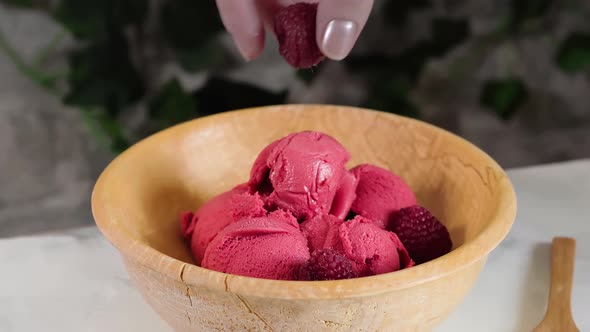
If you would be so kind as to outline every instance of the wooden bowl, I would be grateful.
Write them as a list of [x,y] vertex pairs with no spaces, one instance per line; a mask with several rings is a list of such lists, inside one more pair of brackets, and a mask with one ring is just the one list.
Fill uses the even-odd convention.
[[[390,114],[349,107],[309,105],[287,105],[240,110],[202,118],[167,129],[140,142],[114,160],[99,178],[92,196],[93,213],[98,227],[121,254],[131,279],[147,301],[176,331],[428,331],[449,315],[469,291],[480,273],[488,255],[505,237],[515,219],[516,201],[514,191],[504,171],[486,154],[468,142],[439,128],[414,120]],[[303,130],[322,131],[338,139],[352,154],[351,166],[361,163],[373,163],[387,168],[403,176],[416,193],[418,200],[444,222],[451,233],[455,246],[452,252],[430,262],[402,271],[357,279],[313,282],[268,280],[231,275],[205,269],[194,265],[179,230],[178,212],[183,210],[194,209],[211,197],[247,180],[251,165],[259,152],[268,143],[287,134]]]

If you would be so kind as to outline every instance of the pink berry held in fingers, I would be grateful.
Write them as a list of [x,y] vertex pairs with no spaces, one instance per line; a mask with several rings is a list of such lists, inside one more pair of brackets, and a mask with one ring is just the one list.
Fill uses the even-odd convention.
[[274,30],[279,43],[279,52],[289,64],[296,68],[310,68],[318,64],[325,59],[316,42],[316,27],[317,3],[309,3],[301,2],[283,8],[277,13],[274,19]]

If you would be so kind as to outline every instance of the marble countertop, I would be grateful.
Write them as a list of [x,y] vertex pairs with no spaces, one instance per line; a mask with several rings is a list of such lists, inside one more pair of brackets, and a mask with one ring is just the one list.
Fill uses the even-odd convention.
[[[518,194],[518,216],[513,228],[507,238],[491,255],[475,287],[460,306],[436,331],[518,332],[531,330],[543,318],[549,289],[549,263],[550,243],[553,236],[569,236],[577,238],[577,251],[572,302],[574,316],[580,331],[590,331],[590,229],[590,159],[519,169],[508,171]],[[0,240],[0,331],[7,332],[40,331],[51,332],[133,331],[152,332],[168,332],[172,331],[141,298],[130,282],[117,253],[93,226],[71,231],[32,237],[21,237]]]

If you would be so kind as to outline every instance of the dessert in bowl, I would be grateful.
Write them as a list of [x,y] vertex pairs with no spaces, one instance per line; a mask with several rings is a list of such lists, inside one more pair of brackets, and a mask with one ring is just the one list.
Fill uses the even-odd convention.
[[[390,331],[429,331],[446,317],[464,298],[477,278],[488,255],[505,237],[513,223],[516,210],[516,200],[512,185],[501,167],[482,151],[466,141],[443,130],[416,120],[364,109],[324,105],[284,105],[235,111],[202,118],[175,126],[145,139],[120,155],[107,167],[97,182],[92,199],[93,212],[98,226],[105,236],[120,252],[132,281],[155,311],[177,331]],[[250,168],[260,151],[271,142],[292,133],[306,130],[322,132],[337,139],[351,154],[350,166],[369,163],[392,171],[402,177],[414,191],[417,201],[440,219],[450,232],[454,250],[433,260],[394,272],[342,280],[310,281],[272,280],[228,274],[197,266],[179,228],[178,216],[181,211],[195,210],[211,198],[249,180]]]

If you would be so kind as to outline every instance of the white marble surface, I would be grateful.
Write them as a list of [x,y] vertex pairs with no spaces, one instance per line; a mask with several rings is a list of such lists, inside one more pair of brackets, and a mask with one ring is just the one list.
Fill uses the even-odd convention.
[[[553,236],[573,236],[578,240],[572,304],[575,318],[581,331],[590,331],[590,205],[590,160],[579,161],[510,171],[519,199],[518,217],[513,229],[507,238],[492,254],[474,289],[458,309],[435,331],[442,332],[450,331],[511,332],[530,331],[543,316],[549,285],[549,244]],[[146,305],[130,283],[116,252],[102,237],[95,228],[86,228],[62,234],[0,240],[0,332],[40,331],[49,332],[133,331],[152,332],[171,332],[170,328]]]

